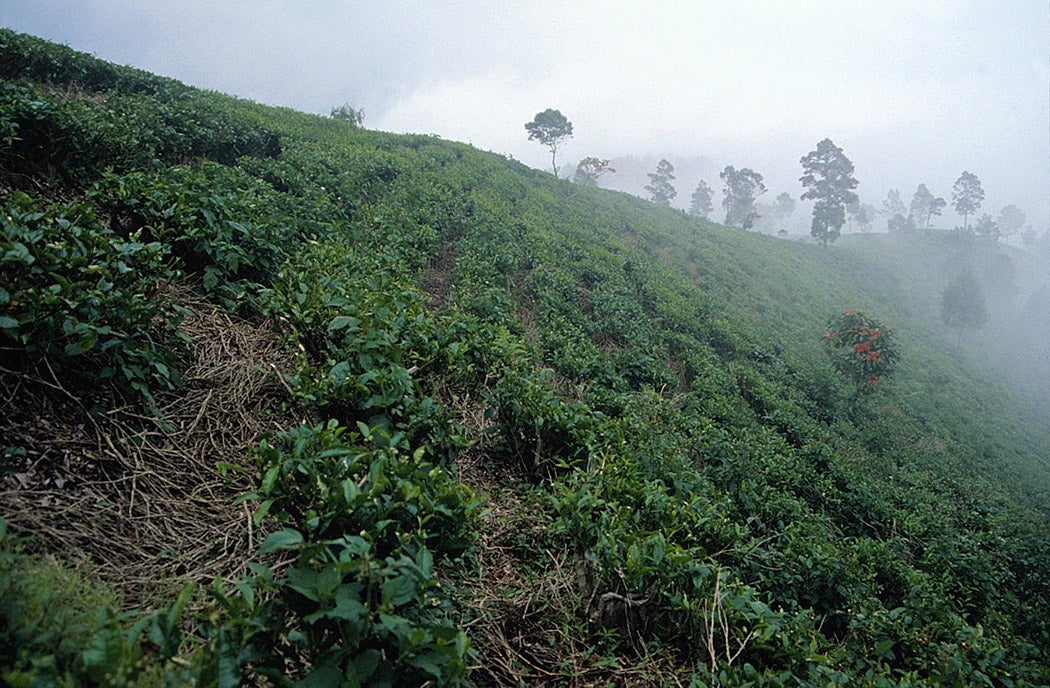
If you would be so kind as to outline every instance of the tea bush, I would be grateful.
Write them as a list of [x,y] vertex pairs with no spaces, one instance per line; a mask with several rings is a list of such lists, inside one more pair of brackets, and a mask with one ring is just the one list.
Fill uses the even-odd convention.
[[75,570],[27,551],[31,543],[10,537],[5,520],[0,519],[0,676],[6,685],[20,687],[60,685],[136,686],[184,686],[195,682],[196,669],[171,662],[180,649],[183,636],[179,624],[194,588],[189,585],[169,607],[151,615],[115,611],[120,603],[113,592],[81,570]]
[[281,529],[272,532],[259,549],[260,556],[279,551],[295,555],[290,567],[280,572],[261,564],[254,565],[254,575],[228,594],[221,587],[216,593],[230,614],[218,628],[218,657],[234,653],[238,659],[232,675],[294,676],[311,683],[387,686],[451,683],[465,675],[469,642],[452,615],[451,589],[435,575],[434,562],[459,556],[471,545],[476,500],[444,470],[426,462],[424,448],[411,450],[403,436],[361,424],[352,432],[333,421],[323,425],[304,426],[262,441],[256,453],[260,474],[256,523],[272,518]]
[[[494,683],[586,680],[667,683],[687,677],[697,685],[1042,685],[1050,682],[1050,575],[1045,513],[1047,429],[973,367],[946,355],[918,316],[921,303],[870,258],[715,226],[623,194],[574,186],[510,160],[430,136],[397,136],[201,91],[0,29],[0,185],[5,189],[0,267],[0,326],[5,382],[55,378],[79,394],[94,380],[142,402],[178,386],[178,310],[164,301],[165,282],[188,281],[256,325],[272,324],[297,362],[276,381],[290,391],[275,409],[305,421],[265,438],[256,451],[255,526],[269,534],[244,579],[215,582],[210,603],[182,618],[177,602],[148,621],[117,614],[75,641],[122,668],[137,664],[177,624],[183,675],[202,684],[453,684],[467,680],[468,663]],[[91,683],[82,656],[38,643],[4,669]],[[515,635],[515,648],[487,637],[517,673],[496,677],[485,656],[471,658],[465,627]],[[863,417],[838,404],[843,378],[866,392],[887,361],[898,367],[896,382],[866,397]],[[841,312],[845,303],[884,314],[899,326],[899,342],[874,323],[824,325],[820,313]],[[493,486],[500,502],[480,520],[477,501],[453,476],[467,456],[471,479]],[[842,343],[843,374],[827,366],[818,338]],[[493,558],[514,572],[495,583],[483,577]],[[444,577],[471,582],[461,594]]]
[[280,215],[270,216],[280,204],[272,188],[238,169],[204,161],[194,165],[180,165],[150,172],[131,172],[124,175],[106,174],[92,189],[89,196],[98,201],[109,215],[114,226],[127,233],[139,233],[168,246],[180,269],[193,275],[199,275],[206,290],[238,281],[267,282],[277,269],[284,254],[279,245],[293,245],[303,237],[293,229],[279,225]]
[[181,317],[176,306],[157,294],[171,273],[167,265],[168,248],[135,232],[123,238],[104,226],[86,204],[56,205],[16,192],[4,201],[0,213],[0,338],[8,352],[6,360],[21,370],[49,367],[54,374],[89,389],[100,379],[112,381],[117,389],[136,399],[151,401],[156,390],[172,390],[181,383],[175,359],[180,341],[176,328]]

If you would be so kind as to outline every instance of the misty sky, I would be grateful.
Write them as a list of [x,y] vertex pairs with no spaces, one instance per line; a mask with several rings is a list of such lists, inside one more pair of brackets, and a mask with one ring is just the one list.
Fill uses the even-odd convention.
[[[714,171],[705,181],[720,190],[717,171],[728,164],[751,167],[766,177],[769,201],[782,191],[801,194],[799,158],[828,136],[854,161],[861,199],[878,207],[891,187],[898,188],[907,203],[919,182],[950,202],[952,185],[964,169],[979,176],[987,196],[982,210],[994,215],[1007,203],[1019,204],[1038,233],[1050,229],[1050,0],[729,1],[629,2],[479,1],[239,0],[0,0],[0,24],[113,60],[252,100],[323,114],[346,101],[365,110],[367,128],[433,134],[508,155],[541,169],[550,163],[547,151],[528,139],[523,124],[546,107],[558,108],[572,120],[577,134],[564,150],[565,173],[582,157],[656,156],[705,157]],[[698,178],[679,178],[677,202],[685,204]],[[958,220],[950,206],[934,225],[950,228]]]

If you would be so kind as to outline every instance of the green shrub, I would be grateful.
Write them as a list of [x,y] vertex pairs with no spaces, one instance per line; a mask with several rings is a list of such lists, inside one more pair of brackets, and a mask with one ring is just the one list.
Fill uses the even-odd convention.
[[129,397],[151,402],[155,391],[175,389],[181,382],[174,360],[179,341],[176,330],[180,317],[174,305],[157,296],[158,288],[172,275],[166,264],[167,248],[158,242],[143,241],[137,232],[123,239],[101,224],[86,204],[54,205],[17,192],[3,201],[0,219],[0,337],[19,370],[48,366],[66,379],[79,381],[88,387],[106,379]]
[[858,394],[873,389],[894,371],[899,354],[894,331],[861,311],[854,309],[848,309],[829,320],[828,331],[821,337],[826,347],[833,357],[836,370],[853,384]]
[[278,244],[290,245],[302,238],[293,227],[280,226],[270,214],[280,203],[271,187],[239,170],[205,160],[193,165],[184,165],[148,172],[132,172],[124,175],[108,174],[91,190],[90,197],[100,201],[116,227],[125,232],[138,232],[169,247],[180,268],[188,273],[200,276],[207,291],[241,281],[268,283],[284,255]]
[[219,628],[224,631],[217,657],[232,653],[240,657],[237,672],[299,677],[322,685],[346,680],[346,685],[389,686],[456,683],[465,674],[469,642],[453,617],[452,590],[435,576],[434,562],[459,556],[471,546],[475,501],[470,492],[441,469],[426,463],[423,449],[411,451],[402,437],[360,424],[354,433],[332,421],[325,425],[305,426],[263,441],[256,452],[260,475],[256,521],[269,517],[281,527],[263,542],[259,555],[280,551],[295,555],[292,565],[281,573],[255,564],[255,576],[228,594],[220,588],[215,592],[230,615]]

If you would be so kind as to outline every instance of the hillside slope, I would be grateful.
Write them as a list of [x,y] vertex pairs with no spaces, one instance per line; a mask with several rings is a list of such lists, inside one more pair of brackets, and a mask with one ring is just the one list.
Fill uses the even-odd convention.
[[[221,685],[686,685],[1038,685],[1050,682],[1050,432],[908,316],[909,294],[878,263],[853,252],[787,243],[691,219],[624,194],[578,187],[494,155],[432,137],[396,136],[201,91],[18,34],[0,30],[0,224],[0,324],[3,458],[0,663],[6,680]],[[896,374],[863,394],[836,373],[820,346],[828,318],[859,308],[895,329],[901,357]],[[106,581],[110,595],[85,590],[88,576]]]

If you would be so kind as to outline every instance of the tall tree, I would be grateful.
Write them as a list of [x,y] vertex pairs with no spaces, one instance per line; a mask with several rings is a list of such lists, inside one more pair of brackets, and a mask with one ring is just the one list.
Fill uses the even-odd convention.
[[903,215],[908,211],[903,202],[900,192],[896,189],[890,189],[887,194],[886,198],[883,202],[881,213],[889,218],[897,214]]
[[939,197],[934,197],[924,184],[919,184],[911,202],[910,211],[911,216],[916,225],[928,228],[934,215],[941,215],[941,211],[946,207],[946,203],[944,199]]
[[847,226],[852,233],[853,229],[852,224],[860,210],[861,203],[858,196],[853,202],[846,204],[845,209],[847,221]]
[[785,224],[794,212],[797,205],[793,197],[788,192],[781,192],[771,203],[756,203],[755,209],[757,218],[753,228],[758,231],[776,233],[782,236],[788,234]]
[[1026,220],[1026,215],[1018,206],[1011,204],[1004,207],[1000,212],[998,218],[998,224],[1000,232],[1003,236],[1008,237],[1022,232],[1025,226]]
[[611,167],[609,159],[601,159],[592,156],[582,159],[578,164],[575,173],[572,179],[572,182],[583,186],[593,187],[597,187],[597,179],[603,174],[607,172],[611,172],[615,173],[615,169]]
[[810,234],[824,246],[838,238],[842,226],[845,222],[845,207],[857,200],[857,195],[852,191],[860,183],[853,177],[854,165],[831,140],[827,138],[818,143],[816,149],[800,159],[804,174],[799,179],[806,191],[801,195],[801,200],[815,200]]
[[973,273],[967,269],[957,275],[946,287],[942,295],[941,319],[946,325],[958,331],[957,349],[961,342],[963,331],[980,329],[988,321],[988,313],[980,285]]
[[649,173],[650,184],[644,187],[650,194],[650,200],[655,203],[662,205],[669,206],[671,200],[678,194],[671,183],[675,179],[673,165],[665,159],[661,159],[654,173]]
[[572,137],[573,131],[572,123],[559,111],[555,109],[548,109],[537,114],[533,120],[525,124],[525,129],[529,132],[528,136],[529,140],[535,140],[550,149],[552,156],[552,168],[554,175],[558,176],[558,168],[556,160],[557,151],[564,141]]
[[766,192],[766,188],[763,182],[763,177],[749,168],[736,169],[732,166],[728,166],[718,175],[725,182],[723,203],[723,207],[726,211],[725,224],[729,226],[735,226],[750,230],[757,218],[755,203],[756,198]]
[[691,196],[689,210],[689,214],[708,219],[713,209],[713,189],[703,180],[701,180]]
[[961,175],[956,181],[953,187],[952,204],[958,214],[964,216],[964,229],[968,228],[968,216],[980,208],[984,197],[984,193],[978,178],[967,171],[963,171]]

